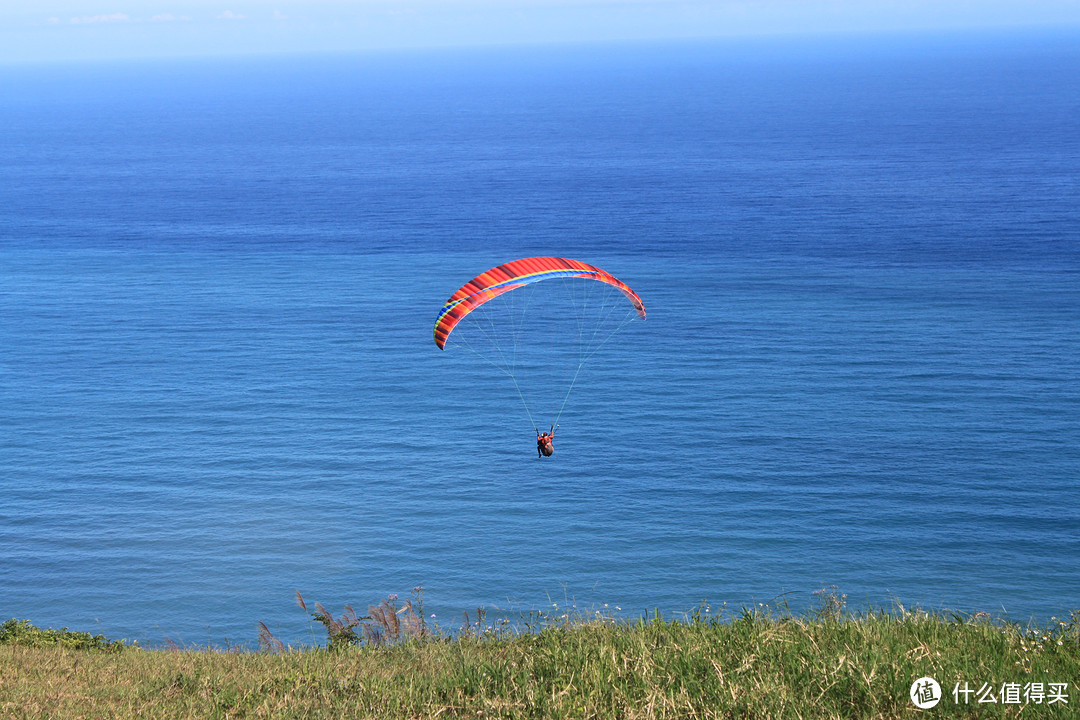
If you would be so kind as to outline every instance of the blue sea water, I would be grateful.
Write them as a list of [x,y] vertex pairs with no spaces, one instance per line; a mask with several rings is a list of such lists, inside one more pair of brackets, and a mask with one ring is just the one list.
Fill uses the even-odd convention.
[[[254,643],[258,620],[293,643],[313,639],[294,592],[334,610],[424,586],[426,609],[448,628],[481,604],[496,613],[579,605],[634,613],[782,600],[799,609],[833,585],[857,607],[909,605],[1043,618],[1080,607],[1080,48],[1073,38],[947,36],[474,50],[0,69],[0,615],[156,643]],[[554,457],[538,461],[531,425],[510,383],[466,353],[437,350],[430,331],[442,302],[471,276],[507,260],[535,255],[573,257],[611,271],[641,294],[649,319],[629,325],[586,366],[561,418]]]

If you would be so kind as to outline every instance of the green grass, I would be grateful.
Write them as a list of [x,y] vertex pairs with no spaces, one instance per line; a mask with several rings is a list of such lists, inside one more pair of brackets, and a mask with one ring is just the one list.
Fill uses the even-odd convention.
[[[678,621],[658,617],[630,622],[597,615],[559,618],[531,616],[520,630],[475,623],[453,637],[405,623],[397,635],[361,633],[330,648],[280,649],[265,636],[261,652],[154,650],[99,642],[81,646],[65,642],[62,631],[48,643],[24,626],[20,635],[0,635],[0,717],[25,718],[632,718],[1072,718],[1080,715],[1080,612],[1042,627],[1023,627],[978,616],[965,617],[906,611],[852,613],[833,595],[812,612],[798,615],[759,608],[714,617],[704,611]],[[954,701],[951,688],[966,681],[974,691],[984,683],[996,685],[995,696],[1003,683],[1068,683],[1068,704],[979,704],[974,694],[966,705]],[[920,712],[909,700],[909,687],[923,675],[938,680],[945,696],[938,707]],[[383,602],[362,618],[347,610],[353,629],[394,620],[370,612],[395,605]],[[407,620],[412,611],[408,602],[395,616]]]

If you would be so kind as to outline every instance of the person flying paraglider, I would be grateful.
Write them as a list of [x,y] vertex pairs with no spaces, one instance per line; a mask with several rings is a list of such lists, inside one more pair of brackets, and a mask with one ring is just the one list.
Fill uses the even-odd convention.
[[[456,344],[505,374],[512,381],[527,416],[536,431],[538,459],[554,455],[553,436],[582,367],[616,332],[635,319],[647,318],[641,298],[628,285],[601,268],[569,258],[543,256],[517,259],[498,265],[466,282],[448,298],[439,312],[433,330],[434,343],[441,351]],[[536,368],[550,368],[550,377],[547,383],[526,383],[525,376]],[[541,433],[533,418],[555,419],[548,432]],[[531,339],[541,334],[541,324],[545,341]],[[532,317],[544,323],[530,323]]]
[[537,428],[537,441],[538,459],[542,456],[550,457],[554,453],[553,441],[555,425],[547,432],[541,433]]

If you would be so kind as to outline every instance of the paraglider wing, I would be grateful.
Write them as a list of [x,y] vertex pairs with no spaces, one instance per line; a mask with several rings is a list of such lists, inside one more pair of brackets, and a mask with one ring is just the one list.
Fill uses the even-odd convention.
[[552,257],[534,257],[509,262],[493,268],[469,281],[454,293],[442,308],[434,328],[434,339],[439,348],[443,349],[450,334],[458,323],[475,308],[504,293],[531,283],[553,278],[577,277],[596,280],[613,286],[620,290],[633,305],[639,317],[644,319],[646,315],[641,299],[630,287],[602,269],[576,260]]

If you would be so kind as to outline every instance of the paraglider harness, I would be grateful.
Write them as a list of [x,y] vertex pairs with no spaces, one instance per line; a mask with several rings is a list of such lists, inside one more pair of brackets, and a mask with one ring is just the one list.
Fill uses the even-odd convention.
[[548,432],[542,434],[536,428],[537,438],[538,459],[541,455],[549,458],[554,452],[552,440],[553,442],[554,430],[559,426],[553,425]]

